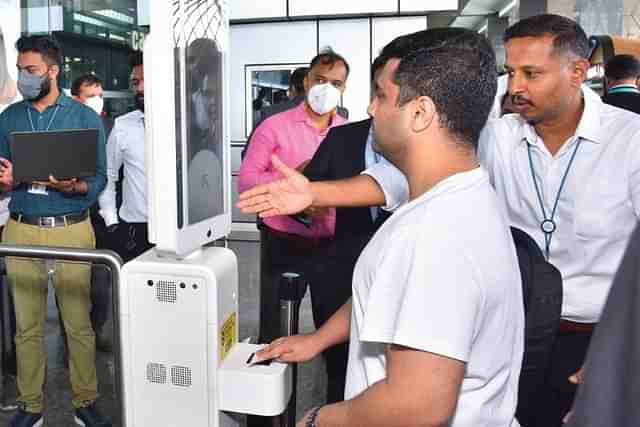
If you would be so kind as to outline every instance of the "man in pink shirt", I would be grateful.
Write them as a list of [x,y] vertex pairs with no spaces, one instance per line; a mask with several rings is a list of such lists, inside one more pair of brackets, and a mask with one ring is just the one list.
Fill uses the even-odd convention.
[[[350,67],[343,57],[331,51],[318,55],[311,61],[308,73],[304,81],[305,101],[296,107],[268,118],[255,129],[248,149],[240,169],[239,191],[244,191],[256,185],[270,182],[283,177],[271,164],[271,157],[275,154],[290,167],[302,169],[313,156],[331,128],[346,123],[345,119],[335,113],[347,80]],[[314,255],[321,255],[321,250],[333,236],[335,227],[335,210],[331,209],[303,219],[283,216],[269,218],[259,225],[261,231],[260,342],[270,342],[279,336],[279,303],[278,288],[280,275],[285,272],[293,272],[305,274],[307,282],[313,280],[314,274],[311,268]]]

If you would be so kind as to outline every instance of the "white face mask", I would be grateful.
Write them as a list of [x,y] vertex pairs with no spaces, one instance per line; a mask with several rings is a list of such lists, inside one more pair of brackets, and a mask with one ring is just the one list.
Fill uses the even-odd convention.
[[104,100],[102,97],[98,96],[95,96],[88,98],[86,102],[86,105],[92,109],[99,115],[101,115],[103,110],[104,104]]
[[314,112],[320,115],[323,115],[335,109],[339,102],[341,94],[339,90],[329,83],[312,86],[307,95],[307,101]]

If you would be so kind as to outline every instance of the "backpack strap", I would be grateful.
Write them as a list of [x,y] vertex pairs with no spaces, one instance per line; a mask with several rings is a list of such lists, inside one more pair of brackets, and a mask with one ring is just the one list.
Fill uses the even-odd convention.
[[512,226],[511,230],[518,257],[522,281],[525,312],[525,342],[523,362],[520,378],[517,417],[522,425],[531,424],[531,420],[536,419],[535,407],[529,407],[537,401],[536,395],[546,376],[549,365],[552,348],[558,331],[560,321],[562,305],[562,277],[558,269],[546,260],[541,250],[533,238],[523,231]]

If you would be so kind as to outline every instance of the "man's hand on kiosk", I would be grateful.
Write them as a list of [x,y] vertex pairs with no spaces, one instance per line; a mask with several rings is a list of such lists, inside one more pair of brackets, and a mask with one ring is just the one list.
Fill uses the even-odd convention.
[[311,189],[309,180],[303,175],[295,170],[286,166],[276,155],[272,155],[272,164],[285,178],[266,184],[256,186],[251,189],[241,193],[237,206],[241,209],[243,213],[257,213],[261,218],[265,218],[280,215],[291,215],[302,211],[311,205],[313,201],[313,195]]
[[319,337],[314,333],[310,334],[298,335],[278,338],[255,354],[257,361],[261,361],[274,359],[279,362],[289,363],[304,362],[311,360],[324,350],[321,345]]
[[12,163],[8,160],[0,157],[0,186],[3,191],[11,191],[14,185],[13,178],[13,170]]

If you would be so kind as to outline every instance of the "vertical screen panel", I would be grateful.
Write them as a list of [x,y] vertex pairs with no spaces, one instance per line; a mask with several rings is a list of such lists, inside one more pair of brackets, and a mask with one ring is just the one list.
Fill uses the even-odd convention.
[[355,121],[367,118],[366,110],[368,105],[370,90],[370,26],[369,19],[353,19],[349,20],[321,21],[319,29],[319,45],[321,49],[326,46],[330,46],[335,52],[343,56],[350,65],[350,74],[347,81],[346,89],[343,96],[343,106],[349,110],[349,121]]

